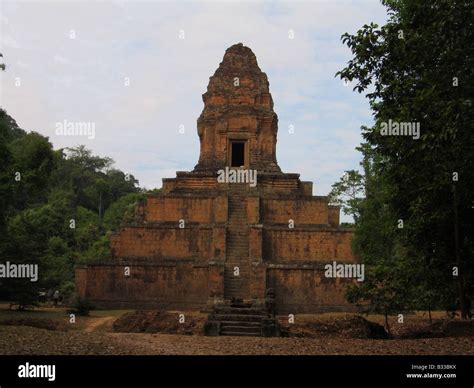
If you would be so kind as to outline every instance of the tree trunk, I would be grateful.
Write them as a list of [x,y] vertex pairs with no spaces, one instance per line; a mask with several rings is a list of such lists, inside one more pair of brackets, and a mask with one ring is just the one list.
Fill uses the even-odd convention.
[[385,312],[385,325],[387,329],[388,334],[391,335],[390,327],[389,325],[388,318],[388,314],[389,313]]
[[454,217],[455,253],[456,260],[456,264],[458,269],[458,277],[457,275],[458,285],[459,301],[460,305],[461,319],[467,319],[467,312],[465,299],[464,284],[464,276],[462,268],[460,249],[459,234],[458,206],[457,201],[456,185],[453,183],[453,195]]
[[102,220],[102,192],[100,192],[99,197],[99,220]]

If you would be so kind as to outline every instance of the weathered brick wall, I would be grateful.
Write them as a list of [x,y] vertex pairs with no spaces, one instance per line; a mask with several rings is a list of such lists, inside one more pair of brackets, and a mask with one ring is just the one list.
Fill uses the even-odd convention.
[[328,209],[327,202],[319,199],[315,200],[311,199],[306,200],[304,199],[266,199],[262,201],[262,214],[264,223],[288,224],[290,218],[295,222],[295,226],[309,224],[315,224],[328,225]]
[[147,200],[145,212],[145,220],[148,222],[163,222],[170,221],[178,223],[178,220],[182,219],[189,222],[211,223],[213,220],[213,198],[179,197],[149,196]]
[[349,311],[355,308],[344,299],[346,287],[354,281],[352,280],[337,278],[326,278],[324,275],[324,269],[272,268],[267,268],[267,286],[275,289],[276,293],[276,299],[277,313],[284,314],[310,312],[341,311]]
[[[125,265],[94,265],[79,269],[80,272],[87,274],[87,283],[76,288],[80,296],[90,299],[97,307],[106,308],[157,308],[180,309],[197,309],[205,307],[211,294],[218,296],[223,291],[214,288],[216,283],[223,284],[219,277],[223,275],[223,271],[218,269],[213,271],[210,279],[208,266],[197,266],[187,263],[182,263],[167,266],[153,265],[129,265],[130,271],[130,276],[124,276]],[[76,285],[81,282],[76,273]]]
[[255,225],[250,228],[249,233],[249,257],[251,261],[256,262],[262,262],[262,245],[263,229],[261,225]]
[[128,258],[139,257],[145,257],[151,260],[168,259],[196,259],[202,261],[207,261],[211,259],[224,259],[225,251],[225,232],[224,227],[207,227],[196,225],[187,225],[182,230],[176,226],[134,227],[125,227],[121,228],[120,233],[111,237],[111,251],[113,257],[124,257]]
[[351,246],[352,232],[348,231],[308,229],[273,229],[265,228],[263,235],[263,252],[264,260],[274,262],[285,262],[292,261],[296,262],[309,261],[331,261],[329,260],[351,261],[355,260],[351,250]]
[[266,266],[262,263],[253,262],[250,267],[249,278],[250,276],[249,287],[249,298],[256,300],[263,300],[265,296],[265,292],[267,287],[266,278]]
[[249,225],[254,224],[259,224],[260,222],[260,198],[257,196],[248,196],[247,199],[247,216]]
[[340,207],[338,206],[329,206],[328,209],[329,213],[328,214],[328,220],[330,225],[336,227],[338,227],[340,224]]

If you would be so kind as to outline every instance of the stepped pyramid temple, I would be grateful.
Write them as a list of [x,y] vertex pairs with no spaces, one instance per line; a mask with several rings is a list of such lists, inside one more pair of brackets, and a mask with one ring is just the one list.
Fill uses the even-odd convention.
[[201,146],[199,160],[192,172],[177,172],[175,178],[164,179],[161,192],[148,195],[145,202],[137,206],[135,223],[124,225],[111,239],[111,257],[109,261],[76,267],[76,289],[79,296],[87,298],[98,307],[211,311],[214,306],[234,305],[236,300],[246,306],[259,306],[271,296],[276,313],[319,312],[351,309],[344,297],[345,288],[355,279],[325,276],[325,265],[357,263],[351,251],[351,231],[339,227],[339,207],[328,205],[328,197],[312,195],[312,182],[300,181],[299,174],[282,172],[277,162],[276,149],[278,123],[266,74],[261,71],[253,52],[239,43],[227,49],[222,62],[213,75],[203,96],[204,108],[196,124]]

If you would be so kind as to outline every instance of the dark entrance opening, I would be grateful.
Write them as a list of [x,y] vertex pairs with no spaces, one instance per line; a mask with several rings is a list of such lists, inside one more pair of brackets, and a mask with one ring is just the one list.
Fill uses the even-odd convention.
[[240,167],[245,165],[245,142],[231,142],[231,167]]

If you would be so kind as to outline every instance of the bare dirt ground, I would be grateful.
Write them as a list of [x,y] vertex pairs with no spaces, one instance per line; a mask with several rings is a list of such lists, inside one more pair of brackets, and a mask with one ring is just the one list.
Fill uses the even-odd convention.
[[77,317],[76,323],[70,323],[66,308],[42,308],[26,312],[10,311],[5,305],[0,305],[0,355],[7,355],[159,355],[397,355],[474,355],[474,322],[462,322],[458,320],[446,320],[442,313],[435,313],[432,325],[423,313],[407,315],[403,324],[397,323],[396,316],[390,319],[394,339],[374,339],[366,338],[368,327],[375,323],[383,323],[383,316],[369,316],[367,321],[361,317],[347,314],[296,315],[294,325],[285,324],[286,316],[279,317],[280,322],[288,329],[286,338],[230,337],[205,337],[201,335],[206,315],[198,312],[186,313],[186,325],[177,324],[177,312],[146,312],[139,314],[128,311],[93,311],[89,317]]
[[371,340],[331,338],[324,339],[298,338],[266,338],[244,337],[204,337],[156,334],[111,334],[118,343],[125,346],[133,347],[137,354],[184,355],[394,355],[398,354],[437,355],[474,354],[474,338],[440,338],[419,340]]
[[76,331],[64,332],[27,327],[7,326],[0,326],[0,354],[10,355],[122,355],[126,354],[133,355],[394,355],[398,354],[409,355],[474,355],[474,337],[387,340],[325,338],[266,338],[244,337],[212,337],[166,334],[126,333],[96,333]]

